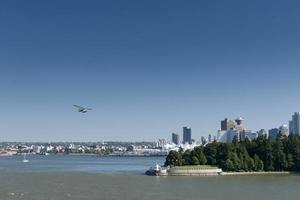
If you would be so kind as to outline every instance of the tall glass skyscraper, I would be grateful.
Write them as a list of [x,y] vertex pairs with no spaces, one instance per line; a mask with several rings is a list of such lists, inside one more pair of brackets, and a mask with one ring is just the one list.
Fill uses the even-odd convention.
[[293,116],[292,115],[292,119],[289,123],[289,130],[290,134],[300,135],[300,114],[299,112],[295,112]]
[[179,135],[175,133],[172,133],[172,142],[177,145],[179,144]]
[[183,127],[183,142],[184,144],[187,143],[191,144],[192,143],[191,132],[191,128],[189,127]]

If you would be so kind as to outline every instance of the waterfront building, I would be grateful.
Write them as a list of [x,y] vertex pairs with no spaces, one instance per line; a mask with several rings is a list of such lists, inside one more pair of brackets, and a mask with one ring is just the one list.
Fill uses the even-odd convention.
[[295,112],[293,116],[292,115],[292,119],[289,123],[289,133],[291,134],[300,135],[300,114],[299,112]]
[[243,141],[247,139],[250,141],[256,139],[258,137],[258,133],[254,132],[253,132],[250,130],[244,130],[240,132],[240,140]]
[[192,143],[192,139],[191,136],[192,132],[190,127],[185,127],[187,126],[183,127],[183,144],[187,143],[190,144]]
[[239,140],[237,141],[244,140],[245,140],[246,136],[249,140],[251,140],[257,137],[257,133],[254,133],[249,130],[245,130],[243,126],[243,123],[244,119],[240,117],[238,117],[233,121],[226,118],[222,121],[221,122],[221,130],[218,131],[218,135],[217,140],[219,142],[230,143],[235,137]]
[[225,135],[227,131],[222,130],[218,130],[217,137],[217,141],[222,143],[226,143],[227,142],[226,135]]
[[162,148],[164,148],[166,146],[167,142],[165,139],[158,139],[157,146],[157,147]]
[[226,132],[227,137],[226,138],[226,142],[229,143],[233,141],[233,139],[237,138],[235,139],[239,140],[240,136],[240,134],[237,130],[231,129]]
[[234,129],[232,129],[225,131],[219,130],[218,133],[218,137],[217,141],[223,143],[231,143],[234,138],[237,137],[235,138],[239,139],[239,133],[238,131]]
[[179,145],[179,134],[173,133],[172,134],[172,142],[177,145]]
[[274,141],[275,141],[279,133],[279,129],[277,128],[273,128],[268,131],[269,135],[269,138]]

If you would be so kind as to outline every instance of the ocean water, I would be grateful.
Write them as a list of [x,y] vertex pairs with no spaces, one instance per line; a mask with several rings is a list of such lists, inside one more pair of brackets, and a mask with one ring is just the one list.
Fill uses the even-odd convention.
[[92,155],[50,155],[46,156],[38,155],[30,155],[25,158],[29,160],[27,164],[22,162],[23,156],[0,157],[0,171],[15,172],[75,172],[98,173],[122,173],[139,174],[143,173],[151,166],[157,163],[162,165],[165,161],[165,157],[103,157]]
[[154,177],[143,175],[144,171],[151,165],[157,163],[163,163],[164,158],[119,158],[88,156],[29,156],[30,163],[21,163],[21,157],[15,157],[10,157],[0,158],[0,199],[25,199],[31,200],[81,199],[120,200],[180,200],[184,199],[217,200],[225,199],[236,200],[240,199],[245,200],[280,200],[284,199],[291,200],[296,200],[300,199],[300,176],[296,175],[285,175],[245,176],[177,177]]

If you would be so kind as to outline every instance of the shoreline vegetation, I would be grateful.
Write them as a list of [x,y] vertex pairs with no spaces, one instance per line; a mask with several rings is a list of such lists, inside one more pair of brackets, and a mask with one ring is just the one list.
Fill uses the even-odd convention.
[[279,134],[275,142],[265,136],[265,134],[251,141],[247,140],[243,141],[239,141],[235,137],[231,143],[225,143],[213,142],[206,145],[197,146],[192,150],[188,150],[170,151],[167,156],[165,162],[165,167],[167,167],[169,172],[176,171],[181,175],[205,175],[216,174],[216,173],[216,169],[220,169],[222,171],[217,173],[219,175],[256,175],[279,174],[298,174],[300,171],[300,136],[296,135],[282,136],[284,135]]

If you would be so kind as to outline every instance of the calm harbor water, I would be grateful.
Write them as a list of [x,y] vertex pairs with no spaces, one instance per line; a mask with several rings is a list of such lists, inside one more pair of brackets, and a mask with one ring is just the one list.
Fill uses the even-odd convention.
[[300,193],[300,176],[296,175],[264,176],[224,176],[202,177],[151,177],[143,175],[144,171],[157,162],[162,164],[165,158],[133,158],[84,156],[29,156],[30,163],[21,163],[21,157],[15,156],[13,157],[0,157],[0,199],[24,199],[28,200],[59,199],[89,199],[118,200],[123,199],[128,200],[152,200],[154,199],[159,200],[196,199],[211,200],[228,199],[235,200],[239,199],[248,200],[256,199],[265,200],[299,199]]
[[21,172],[76,172],[99,173],[121,173],[140,174],[145,172],[148,168],[156,163],[163,164],[165,159],[164,157],[150,157],[152,158],[144,157],[103,157],[91,155],[51,155],[47,156],[35,155],[30,155],[25,157],[31,161],[27,163],[22,162],[23,156],[0,157],[0,170],[6,171]]

